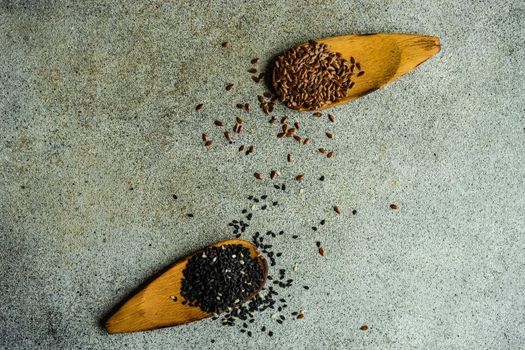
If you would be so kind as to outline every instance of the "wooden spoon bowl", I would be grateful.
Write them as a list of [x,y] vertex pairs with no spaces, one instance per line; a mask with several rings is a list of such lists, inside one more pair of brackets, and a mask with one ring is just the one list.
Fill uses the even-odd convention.
[[[184,299],[180,294],[183,272],[189,259],[193,256],[203,251],[199,250],[181,259],[135,294],[107,319],[105,326],[108,333],[134,332],[185,324],[213,316],[213,314],[205,312],[196,306],[189,306],[189,303],[182,303]],[[233,239],[214,243],[208,247],[216,247],[226,245],[241,245],[250,250],[250,256],[258,260],[262,270],[264,278],[258,290],[247,297],[245,301],[249,300],[259,293],[265,282],[268,274],[268,267],[265,259],[252,243],[244,240]]]
[[[408,34],[368,34],[362,35],[357,34],[353,35],[338,36],[316,40],[318,44],[326,44],[329,50],[341,54],[348,62],[352,56],[361,64],[361,68],[366,73],[359,77],[353,75],[352,80],[356,83],[352,88],[347,90],[346,97],[336,102],[325,104],[316,110],[321,110],[350,102],[376,90],[397,79],[433,56],[440,51],[440,42],[439,37]],[[276,80],[273,78],[273,87],[277,90]],[[300,111],[308,111],[305,109],[296,109]]]

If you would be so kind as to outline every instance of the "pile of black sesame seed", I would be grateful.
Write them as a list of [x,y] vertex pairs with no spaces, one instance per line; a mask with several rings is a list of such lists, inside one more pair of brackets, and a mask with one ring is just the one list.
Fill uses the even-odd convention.
[[250,257],[249,249],[241,245],[225,245],[218,247],[209,247],[190,258],[183,272],[184,277],[182,281],[181,294],[191,305],[200,307],[204,312],[221,313],[243,302],[245,298],[257,291],[264,282],[264,277],[262,267],[257,259]]

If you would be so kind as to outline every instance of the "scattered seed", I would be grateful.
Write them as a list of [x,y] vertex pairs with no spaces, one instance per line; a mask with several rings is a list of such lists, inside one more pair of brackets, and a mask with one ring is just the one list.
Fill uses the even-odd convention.
[[209,140],[207,141],[203,144],[207,147],[211,146],[213,142],[211,141],[213,140]]
[[326,255],[325,254],[325,249],[321,247],[320,249],[319,247],[319,254],[322,256]]
[[323,115],[322,114],[321,112],[317,112],[313,113],[314,116],[318,118],[319,118]]
[[296,176],[295,179],[300,182],[304,180],[304,174],[300,174]]
[[230,132],[226,131],[224,133],[225,138],[231,143],[232,141],[232,136]]
[[330,122],[335,123],[335,118],[332,114],[328,114],[328,118]]
[[333,157],[334,153],[334,151],[331,151],[327,153],[327,158],[329,158]]
[[303,142],[304,145],[306,145],[310,143],[310,139],[309,138],[305,138]]
[[235,105],[237,106],[236,107],[239,109],[243,109],[244,107],[244,105],[239,103]]
[[293,135],[294,140],[298,142],[301,142],[302,141],[301,137],[297,135]]
[[363,75],[364,75],[365,72],[364,71],[360,71],[357,75],[357,77],[359,77]]
[[289,162],[293,162],[293,158],[291,154],[288,154],[287,157],[287,161]]
[[328,132],[326,132],[326,136],[330,139],[333,139],[334,137],[334,135],[332,133]]
[[236,117],[236,121],[238,124],[242,124],[243,123],[243,119],[240,117]]
[[224,48],[230,47],[229,46],[229,42],[226,41],[224,42],[220,45]]
[[203,141],[207,141],[208,139],[208,135],[205,133],[202,134],[202,139]]
[[249,103],[245,103],[243,106],[243,109],[248,112],[250,111],[250,105]]
[[277,171],[276,170],[272,170],[270,174],[270,178],[273,180],[277,175]]
[[285,135],[285,133],[281,132],[277,134],[277,138],[283,138]]
[[255,83],[259,83],[261,79],[256,76],[252,76],[251,78]]
[[253,153],[254,151],[254,147],[252,144],[250,147],[249,145],[248,151],[249,153]]
[[225,88],[227,92],[228,91],[229,91],[233,88],[234,84],[232,83],[228,84],[227,84]]
[[304,319],[304,312],[303,314],[302,312],[298,314],[296,318],[300,320]]
[[294,125],[294,126],[298,131],[300,129],[300,125],[299,122],[295,122]]
[[341,214],[341,210],[339,206],[334,206],[333,210],[334,208],[334,210],[337,214]]
[[390,208],[394,210],[397,210],[398,208],[399,207],[395,204],[390,204]]
[[325,177],[323,174],[319,179],[320,181],[324,181]]
[[256,173],[255,171],[254,176],[257,180],[261,180],[262,178],[261,174],[257,172]]
[[319,152],[324,154],[326,151],[322,146],[320,149],[319,147]]
[[252,64],[257,64],[259,60],[259,58],[254,58],[250,61],[251,63]]
[[257,73],[257,69],[255,68],[252,68],[248,69],[248,72],[253,74],[256,73]]
[[288,118],[288,116],[284,116],[282,117],[280,122],[282,123],[280,124],[285,124],[287,122]]
[[363,331],[366,331],[370,328],[366,325],[362,325],[359,329]]
[[204,108],[204,104],[200,103],[201,104],[197,104],[195,109],[196,111],[200,111]]
[[214,123],[216,126],[220,126],[220,127],[224,126],[224,122],[221,120],[215,120]]
[[321,243],[322,242],[318,241],[316,243],[317,248],[320,248],[321,247]]

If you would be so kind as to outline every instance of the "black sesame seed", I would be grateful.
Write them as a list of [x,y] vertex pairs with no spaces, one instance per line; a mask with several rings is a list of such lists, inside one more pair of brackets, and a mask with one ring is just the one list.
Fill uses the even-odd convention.
[[247,213],[247,209],[243,209],[242,211],[242,215],[243,214]]
[[353,209],[355,210],[352,210],[352,214],[355,215],[357,214],[357,210]]
[[320,224],[323,225],[326,223],[326,220],[324,219],[320,221]]
[[305,290],[309,290],[309,286],[305,286],[307,285],[303,286],[303,287]]
[[267,195],[263,195],[262,197],[261,195],[261,199],[265,200],[267,197]]
[[286,190],[286,188],[285,184],[282,184],[281,186],[281,190],[284,191]]
[[275,190],[276,189],[280,189],[280,186],[278,185],[274,185]]
[[324,175],[319,178],[320,181],[324,181],[325,178]]
[[276,202],[275,200],[272,204],[273,206],[277,206],[278,204],[277,200]]
[[316,245],[319,249],[321,247],[321,243],[322,242],[318,241],[317,240]]
[[313,226],[312,229],[313,231],[317,231],[317,227]]
[[292,237],[293,239],[297,239],[299,237],[297,235],[293,235]]
[[271,331],[269,331],[268,334],[271,338],[272,337],[274,333]]
[[191,218],[195,216],[194,215],[190,213],[191,214],[187,214],[187,216]]

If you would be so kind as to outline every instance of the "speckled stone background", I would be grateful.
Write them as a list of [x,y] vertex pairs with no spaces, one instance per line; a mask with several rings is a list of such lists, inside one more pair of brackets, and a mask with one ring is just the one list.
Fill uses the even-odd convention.
[[[0,348],[15,349],[206,349],[520,349],[525,345],[525,98],[524,94],[525,10],[524,1],[249,1],[0,1]],[[238,333],[237,327],[224,327],[212,321],[143,333],[109,336],[99,325],[110,309],[154,273],[180,257],[211,242],[231,237],[226,225],[248,205],[247,194],[275,196],[282,206],[254,214],[253,230],[285,229],[286,237],[275,241],[275,249],[284,253],[279,265],[288,269],[297,264],[289,305],[305,311],[305,320],[276,325],[267,313],[258,315],[257,326],[270,325],[276,334],[272,338],[256,332],[252,339]],[[442,41],[442,52],[390,86],[332,111],[338,119],[335,125],[279,107],[274,114],[301,121],[304,132],[314,140],[312,147],[301,147],[291,142],[279,142],[260,110],[245,116],[248,130],[243,141],[257,145],[254,157],[244,157],[226,143],[212,121],[218,117],[228,120],[239,114],[234,103],[252,102],[263,89],[248,78],[249,59],[260,56],[263,69],[277,52],[311,38],[353,33],[400,32],[438,35]],[[256,183],[253,171],[267,172],[278,167],[288,188],[286,195],[275,191],[268,179]],[[321,136],[329,129],[337,136],[329,145],[337,152],[334,159],[323,158],[314,149],[327,141]],[[208,152],[202,147],[200,136],[205,130],[216,142]],[[328,222],[315,234],[309,227],[324,216]],[[318,238],[328,250],[324,259],[315,252]],[[291,179],[301,171],[307,177],[301,186]],[[284,156],[291,150],[297,161],[288,165]],[[339,217],[330,208],[336,203],[344,209]],[[230,93],[223,91],[227,81],[237,85]],[[193,109],[201,101],[207,106],[200,114]],[[232,46],[224,50],[219,43],[228,40]],[[389,209],[389,203],[398,203],[399,211]],[[369,331],[358,330],[365,323]]]

